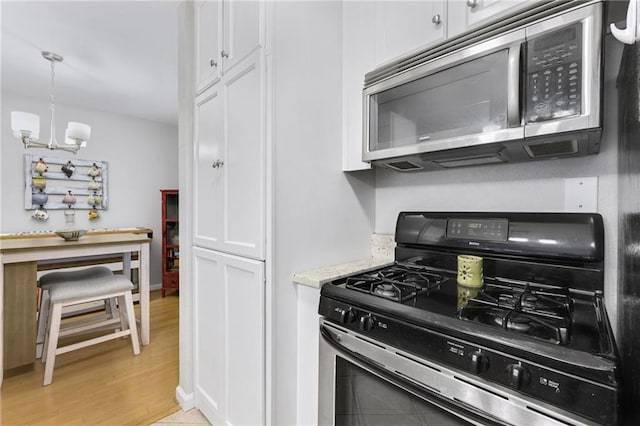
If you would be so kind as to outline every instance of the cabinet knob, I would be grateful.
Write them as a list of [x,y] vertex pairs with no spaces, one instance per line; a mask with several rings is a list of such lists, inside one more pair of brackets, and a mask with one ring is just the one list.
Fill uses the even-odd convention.
[[211,59],[210,62],[210,66],[213,67],[217,67],[218,63],[215,60]]
[[224,162],[220,160],[217,160],[212,163],[212,168],[218,168],[224,165]]
[[437,14],[433,16],[432,21],[433,24],[438,25],[442,23],[442,19],[440,14]]
[[466,3],[469,8],[474,8],[478,6],[478,1],[476,0],[467,0],[467,2]]
[[229,55],[226,51],[222,50],[221,52],[221,56],[224,58],[228,58],[229,56]]

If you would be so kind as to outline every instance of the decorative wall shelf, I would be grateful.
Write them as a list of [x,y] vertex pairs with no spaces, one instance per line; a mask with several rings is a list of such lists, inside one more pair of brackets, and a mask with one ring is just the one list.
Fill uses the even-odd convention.
[[[41,191],[33,186],[33,178],[44,177],[46,181],[46,187],[41,190],[48,195],[47,201],[42,207],[47,210],[69,209],[69,205],[62,202],[64,197],[70,191],[77,201],[70,207],[75,210],[106,210],[108,205],[108,163],[104,161],[87,160],[50,157],[34,154],[24,154],[24,209],[29,210],[38,209],[41,205],[34,204],[32,199],[34,193]],[[41,158],[48,166],[48,170],[41,174],[35,171],[35,166]],[[70,160],[75,167],[75,171],[68,177],[61,169]],[[100,205],[91,205],[87,202],[91,194],[102,198]],[[101,176],[90,177],[88,173],[95,164],[101,171]],[[97,190],[89,189],[89,185],[93,181],[101,187]]]

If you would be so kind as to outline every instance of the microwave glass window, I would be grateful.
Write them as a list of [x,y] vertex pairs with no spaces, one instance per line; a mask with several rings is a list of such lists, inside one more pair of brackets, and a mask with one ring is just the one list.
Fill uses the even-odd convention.
[[457,65],[376,94],[370,97],[370,150],[373,151],[465,135],[476,134],[507,128],[507,78],[508,50],[501,51]]

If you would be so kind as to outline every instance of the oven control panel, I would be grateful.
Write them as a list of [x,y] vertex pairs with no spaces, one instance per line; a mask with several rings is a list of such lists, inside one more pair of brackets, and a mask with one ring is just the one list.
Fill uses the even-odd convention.
[[472,240],[479,241],[485,241],[506,242],[508,238],[509,223],[507,219],[485,219],[449,218],[447,224],[446,237],[450,239]]
[[[321,297],[319,309],[319,314],[347,329],[381,344],[386,344],[431,362],[445,365],[512,390],[575,412],[587,412],[588,417],[600,423],[609,423],[608,419],[602,418],[604,411],[597,408],[604,404],[618,405],[617,396],[614,390],[604,385],[534,363],[500,351],[475,344],[435,330],[407,323],[389,316],[376,313],[329,298]],[[371,360],[375,363],[381,360]]]

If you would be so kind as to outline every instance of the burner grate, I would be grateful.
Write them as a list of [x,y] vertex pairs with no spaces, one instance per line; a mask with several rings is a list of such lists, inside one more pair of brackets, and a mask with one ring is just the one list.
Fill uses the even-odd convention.
[[496,284],[487,284],[481,293],[470,301],[459,313],[460,318],[500,327],[505,330],[526,334],[535,338],[562,345],[568,345],[570,341],[570,327],[573,311],[573,303],[568,289],[559,288],[551,289],[543,288],[530,283],[526,283],[522,286],[512,284],[508,286]]
[[346,287],[358,291],[374,295],[401,303],[406,303],[415,302],[418,295],[429,295],[431,291],[437,290],[446,279],[443,275],[429,271],[425,268],[417,266],[401,265],[394,265],[376,271],[360,274],[346,279]]

